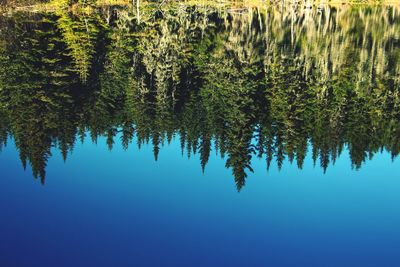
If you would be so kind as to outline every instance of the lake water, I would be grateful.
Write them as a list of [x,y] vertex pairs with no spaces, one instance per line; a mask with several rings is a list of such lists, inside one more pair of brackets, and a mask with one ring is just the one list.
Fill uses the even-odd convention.
[[252,8],[196,5],[156,5],[132,11],[125,7],[103,7],[84,14],[62,11],[47,13],[13,12],[0,17],[0,267],[139,266],[400,266],[400,172],[400,8],[387,6],[322,6],[306,9],[299,6],[259,7]]

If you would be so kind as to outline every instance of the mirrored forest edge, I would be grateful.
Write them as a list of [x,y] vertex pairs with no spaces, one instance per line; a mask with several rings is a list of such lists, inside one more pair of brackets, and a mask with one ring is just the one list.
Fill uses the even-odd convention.
[[135,139],[138,146],[151,143],[156,161],[161,148],[175,138],[180,140],[183,154],[190,156],[197,153],[204,172],[212,150],[226,160],[226,168],[231,168],[238,190],[243,187],[254,157],[264,158],[268,169],[274,160],[280,169],[286,159],[296,164],[301,170],[308,152],[324,171],[345,151],[349,153],[352,167],[356,169],[378,152],[387,151],[395,158],[400,151],[400,93],[400,8],[391,6],[326,6],[316,9],[305,9],[300,6],[232,9],[183,4],[141,9],[139,13],[125,6],[104,6],[84,15],[65,10],[33,13],[17,12],[10,16],[0,16],[0,150],[12,137],[18,150],[24,168],[29,164],[35,177],[45,181],[47,163],[52,151],[59,150],[65,159],[72,153],[75,143],[89,137],[95,143],[99,137],[106,137],[109,150],[118,141],[127,149]]

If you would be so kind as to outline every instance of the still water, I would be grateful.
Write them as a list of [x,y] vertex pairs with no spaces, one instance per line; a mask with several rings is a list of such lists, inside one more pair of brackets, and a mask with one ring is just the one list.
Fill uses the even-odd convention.
[[397,158],[400,151],[400,9],[396,7],[343,6],[339,7],[321,6],[310,9],[295,6],[259,8],[175,5],[160,7],[145,6],[138,14],[125,7],[104,7],[84,15],[59,11],[48,13],[10,13],[0,17],[0,267],[79,266],[399,266],[400,232],[400,162]]

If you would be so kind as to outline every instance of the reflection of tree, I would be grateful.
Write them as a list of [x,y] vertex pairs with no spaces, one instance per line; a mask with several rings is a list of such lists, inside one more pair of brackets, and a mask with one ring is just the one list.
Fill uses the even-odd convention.
[[58,27],[62,33],[63,39],[68,47],[69,54],[73,60],[75,65],[75,69],[79,74],[82,80],[86,82],[96,52],[101,48],[97,49],[96,44],[106,40],[97,40],[102,38],[101,33],[103,22],[97,15],[78,15],[76,16],[71,13],[67,13],[58,11],[59,15],[57,22]]
[[10,34],[14,35],[14,41],[7,44],[4,51],[7,56],[1,63],[8,68],[7,77],[2,78],[1,103],[8,112],[10,131],[14,136],[16,145],[20,151],[21,158],[24,167],[29,160],[35,177],[40,177],[43,183],[45,176],[45,168],[47,160],[51,155],[51,146],[55,137],[63,154],[72,148],[75,138],[75,126],[71,126],[74,122],[73,118],[69,116],[72,104],[71,93],[74,89],[74,80],[76,80],[68,65],[69,59],[64,52],[65,47],[62,41],[57,37],[59,33],[55,27],[54,22],[55,17],[40,16],[30,20],[26,20],[22,17],[18,17],[2,38]]
[[77,17],[70,14],[36,15],[28,19],[18,16],[1,21],[5,28],[0,37],[0,70],[7,68],[9,75],[0,74],[0,144],[5,144],[8,136],[13,135],[24,165],[29,161],[35,175],[44,178],[47,159],[51,156],[51,147],[56,146],[65,158],[72,149],[77,135],[83,138],[88,130],[94,143],[100,135],[107,137],[107,144],[111,150],[119,135],[125,149],[136,135],[138,146],[151,142],[156,161],[161,147],[175,136],[180,138],[183,153],[189,156],[198,152],[203,172],[213,149],[226,159],[226,166],[232,170],[238,190],[243,187],[248,172],[252,171],[251,162],[253,156],[265,157],[267,169],[274,159],[280,169],[287,158],[301,169],[310,146],[313,159],[325,170],[348,147],[353,168],[360,168],[364,161],[385,148],[394,158],[399,154],[400,120],[399,68],[400,52],[400,19],[398,10],[391,8],[364,8],[346,7],[339,9],[326,7],[317,11],[297,8],[257,10],[253,9],[230,12],[204,7],[188,7],[180,5],[159,10],[145,9],[141,15],[141,23],[137,24],[134,16],[122,8],[102,11],[85,17]]
[[3,146],[6,146],[8,137],[9,135],[9,122],[7,117],[7,113],[3,110],[0,109],[0,151],[2,150]]

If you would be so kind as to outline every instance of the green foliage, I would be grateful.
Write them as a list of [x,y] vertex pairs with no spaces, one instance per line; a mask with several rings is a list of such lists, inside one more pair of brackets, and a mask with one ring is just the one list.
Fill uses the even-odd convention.
[[111,9],[107,7],[90,15],[76,16],[70,13],[44,14],[29,16],[18,14],[1,22],[4,29],[0,36],[0,149],[12,135],[18,147],[23,165],[30,164],[35,175],[44,179],[46,162],[51,155],[52,147],[57,147],[65,159],[71,151],[78,136],[83,141],[87,132],[95,143],[99,136],[106,136],[108,146],[111,150],[118,136],[125,149],[136,139],[138,146],[151,142],[156,161],[163,146],[175,137],[179,138],[183,152],[189,156],[198,153],[203,171],[212,152],[216,152],[226,159],[226,166],[232,170],[238,191],[242,188],[248,173],[252,171],[251,163],[254,156],[265,157],[267,168],[275,161],[280,169],[286,159],[301,168],[308,151],[325,171],[347,147],[354,168],[360,168],[365,160],[382,150],[390,151],[394,159],[400,151],[400,42],[400,15],[389,8],[347,7],[340,11],[336,9],[283,11],[272,8],[265,11],[250,9],[238,13],[197,6],[172,5],[161,10],[145,9],[139,16],[123,8]]

